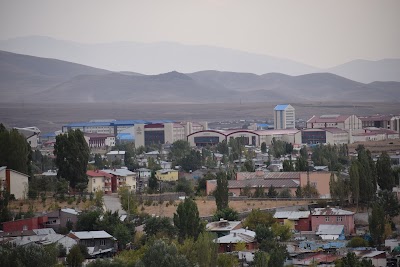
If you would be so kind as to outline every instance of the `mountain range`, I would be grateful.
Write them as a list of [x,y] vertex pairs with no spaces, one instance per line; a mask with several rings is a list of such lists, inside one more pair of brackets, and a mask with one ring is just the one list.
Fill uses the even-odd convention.
[[43,58],[0,51],[0,102],[63,103],[124,102],[128,103],[147,102],[169,102],[173,103],[182,102],[198,103],[237,102],[274,102],[278,103],[306,101],[380,102],[389,101],[393,102],[400,101],[400,82],[383,82],[361,83],[330,73],[314,73],[294,76],[278,73],[258,74],[215,71],[204,71],[189,73],[183,73],[174,71],[156,75],[146,75],[129,71],[117,72],[54,59]]
[[360,60],[355,60],[341,65],[326,69],[322,69],[286,59],[218,47],[208,46],[182,45],[178,43],[164,42],[154,43],[120,42],[96,44],[85,44],[39,36],[27,36],[0,41],[0,50],[16,53],[48,58],[53,58],[95,67],[112,71],[125,71],[149,74],[167,73],[173,70],[183,73],[191,73],[204,70],[215,70],[231,72],[263,74],[268,73],[280,73],[290,75],[300,75],[314,73],[332,73],[358,82],[369,83],[376,81],[400,81],[400,59],[384,59],[376,61]]

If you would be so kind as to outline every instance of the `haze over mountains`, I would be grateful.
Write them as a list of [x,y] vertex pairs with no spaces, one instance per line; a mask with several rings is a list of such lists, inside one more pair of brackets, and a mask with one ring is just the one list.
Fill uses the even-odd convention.
[[128,71],[147,74],[154,74],[165,73],[175,70],[179,72],[188,73],[207,70],[253,73],[261,75],[267,73],[280,73],[290,75],[300,75],[320,72],[335,74],[358,82],[369,83],[376,81],[400,81],[400,59],[385,59],[377,61],[357,60],[327,69],[321,69],[294,61],[265,55],[256,54],[235,50],[209,46],[197,46],[163,42],[157,43],[147,43],[121,42],[98,44],[84,44],[38,36],[29,36],[0,41],[0,50],[29,55],[63,60],[114,71]]
[[128,71],[116,72],[90,67],[64,61],[16,54],[0,51],[0,102],[63,103],[123,102],[131,103],[146,102],[191,102],[196,103],[237,102],[269,102],[316,101],[375,102],[400,101],[400,82],[375,82],[367,84],[354,81],[329,73],[317,73],[294,76],[278,73],[257,74],[214,71],[203,71],[185,74],[174,71],[157,75],[145,75]]

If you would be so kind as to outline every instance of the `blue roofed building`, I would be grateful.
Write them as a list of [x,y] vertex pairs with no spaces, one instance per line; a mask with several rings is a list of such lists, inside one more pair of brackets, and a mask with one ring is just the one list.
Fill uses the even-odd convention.
[[289,104],[278,104],[274,109],[274,129],[294,129],[295,127],[295,109]]

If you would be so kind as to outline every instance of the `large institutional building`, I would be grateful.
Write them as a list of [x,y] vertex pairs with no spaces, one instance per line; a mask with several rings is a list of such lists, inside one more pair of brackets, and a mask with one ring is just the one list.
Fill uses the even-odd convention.
[[295,109],[289,104],[279,104],[281,105],[277,105],[274,109],[274,129],[295,129]]

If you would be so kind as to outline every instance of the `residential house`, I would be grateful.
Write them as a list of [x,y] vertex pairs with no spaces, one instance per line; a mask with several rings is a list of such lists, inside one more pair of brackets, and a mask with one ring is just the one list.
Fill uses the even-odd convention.
[[372,260],[371,261],[374,267],[386,267],[387,265],[386,251],[370,250],[358,250],[356,249],[352,251],[356,254],[356,256],[362,259]]
[[116,249],[116,239],[105,231],[81,231],[79,232],[71,232],[67,235],[78,242],[78,244],[82,244],[86,246],[88,250],[89,257],[93,258],[97,257],[106,256],[111,256],[115,253]]
[[292,265],[296,267],[305,266],[317,266],[330,267],[334,267],[335,265],[335,261],[339,260],[341,257],[340,255],[332,254],[327,252],[321,251],[317,252],[302,253],[293,258]]
[[45,223],[46,227],[49,227],[57,231],[58,231],[63,228],[67,228],[67,224],[72,224],[72,229],[75,229],[77,221],[78,221],[78,216],[80,212],[74,209],[68,208],[63,208],[65,209],[61,209],[47,213],[46,216],[48,217],[48,221]]
[[1,223],[3,224],[3,232],[21,231],[37,229],[47,228],[48,217],[45,215],[43,216],[30,218],[15,220]]
[[170,169],[162,169],[156,171],[156,177],[158,180],[165,181],[177,181],[179,177],[179,173],[178,170]]
[[229,221],[222,219],[220,219],[220,221],[211,222],[206,225],[206,231],[208,231],[217,234],[218,237],[226,236],[226,235],[230,234],[232,230],[236,230],[241,228],[242,224],[241,225],[241,221]]
[[237,246],[238,243],[244,243],[246,247],[245,246],[245,250],[255,250],[257,247],[257,242],[255,238],[256,234],[255,232],[247,229],[239,228],[241,229],[231,230],[229,234],[218,238],[215,242],[219,244],[218,252],[221,253],[236,251],[238,250],[236,246]]
[[6,165],[2,167],[0,167],[0,192],[7,190],[7,192],[15,197],[15,199],[24,199],[27,197],[28,187],[28,180],[29,176],[25,174],[11,169],[7,169]]
[[311,212],[309,211],[276,211],[274,215],[274,218],[280,223],[284,225],[287,225],[290,229],[300,231],[311,231]]
[[121,168],[119,169],[108,169],[102,170],[102,171],[112,175],[111,182],[111,190],[113,193],[119,191],[117,190],[121,187],[128,187],[128,189],[132,191],[136,191],[137,185],[136,177],[136,173],[130,171],[126,168]]
[[106,194],[111,194],[112,192],[112,185],[111,187],[112,182],[112,178],[113,176],[111,174],[104,171],[97,170],[91,171],[93,170],[90,170],[86,173],[88,177],[88,183],[87,188],[89,193],[92,193],[100,191],[104,192]]
[[344,210],[337,208],[328,207],[324,208],[316,208],[312,211],[311,216],[311,221],[312,231],[317,232],[320,225],[344,225],[344,231],[345,235],[347,235],[355,233],[354,218],[354,212]]
[[23,246],[33,244],[45,246],[53,244],[61,244],[66,250],[67,255],[70,250],[77,242],[77,241],[67,236],[60,234],[55,233],[52,228],[46,228],[44,229],[39,229],[23,231],[0,233],[0,243],[4,244],[8,243],[14,246]]
[[152,170],[145,168],[138,168],[140,169],[136,170],[137,184],[137,188],[138,192],[144,192],[146,187],[148,186],[148,179],[150,178]]
[[345,239],[344,232],[344,225],[332,225],[322,224],[318,226],[318,229],[316,233],[321,239],[326,240],[343,240]]

